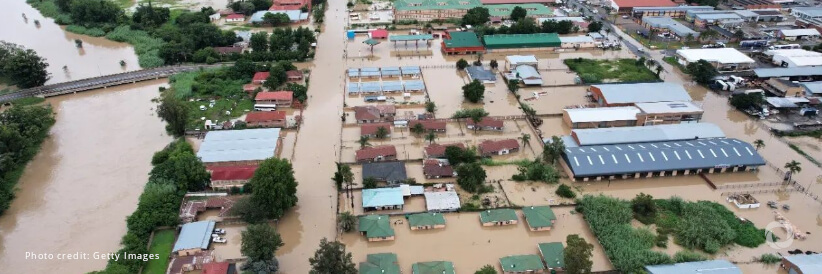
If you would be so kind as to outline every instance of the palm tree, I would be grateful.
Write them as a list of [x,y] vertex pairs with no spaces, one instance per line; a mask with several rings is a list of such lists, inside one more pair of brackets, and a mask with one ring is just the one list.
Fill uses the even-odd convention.
[[371,139],[367,136],[361,136],[359,140],[358,141],[359,144],[361,149],[367,146],[370,146],[369,139]]
[[425,140],[430,142],[429,143],[429,144],[433,144],[437,137],[437,135],[432,131],[425,136]]
[[353,230],[355,226],[356,222],[356,217],[350,213],[348,212],[343,212],[339,214],[338,219],[338,224],[340,229],[345,232],[349,232]]
[[384,127],[378,127],[376,132],[375,134],[376,138],[381,139],[387,138],[389,133],[388,130]]
[[760,150],[758,149],[765,147],[765,144],[763,140],[759,139],[756,139],[753,144],[755,145],[756,150]]
[[523,147],[527,145],[530,145],[530,138],[531,138],[530,134],[524,133],[523,133],[521,137],[523,143]]
[[418,135],[418,138],[423,132],[424,134],[425,129],[422,123],[416,123],[415,125],[410,128],[410,131]]
[[785,164],[784,168],[788,170],[787,182],[791,180],[793,174],[801,172],[802,168],[800,163],[794,160],[792,160],[792,161]]

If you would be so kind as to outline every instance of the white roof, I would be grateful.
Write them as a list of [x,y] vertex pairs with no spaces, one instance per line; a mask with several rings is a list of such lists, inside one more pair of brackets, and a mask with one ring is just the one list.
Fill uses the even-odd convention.
[[717,62],[723,64],[755,63],[755,61],[746,55],[733,48],[713,48],[711,49],[681,49],[676,51],[677,55],[681,56],[689,62],[696,62],[701,59],[711,62]]
[[434,211],[434,212],[441,211],[454,211],[460,209],[460,203],[458,195],[455,191],[442,191],[438,192],[425,192],[424,194],[426,202],[426,208],[429,212]]
[[783,50],[770,50],[765,52],[766,55],[771,56],[775,63],[788,62],[790,67],[799,66],[815,66],[822,65],[822,53],[800,49],[785,49]]
[[533,55],[513,55],[511,56],[507,56],[506,59],[508,63],[514,66],[515,66],[521,63],[529,64],[538,62],[537,58]]
[[598,89],[608,104],[650,103],[653,102],[670,102],[691,101],[692,99],[682,85],[669,82],[657,82],[653,83],[617,84],[603,84],[593,85],[590,87]]
[[563,43],[591,43],[595,42],[593,37],[587,36],[572,36],[570,37],[561,37],[559,38],[562,44]]
[[586,21],[584,17],[550,17],[548,18],[538,18],[537,21],[540,24],[545,21],[551,20],[552,21],[568,21],[577,22],[581,23]]
[[798,97],[767,97],[766,99],[767,103],[777,108],[795,108],[800,107],[796,104],[809,103],[809,99]]
[[567,147],[570,144],[584,146],[613,144],[636,143],[689,140],[697,139],[716,138],[723,138],[726,136],[719,127],[713,124],[707,123],[684,123],[680,124],[673,124],[649,126],[618,127],[604,128],[574,129],[572,132],[576,139],[572,138],[568,141],[564,140]]
[[639,108],[631,106],[625,107],[614,107],[592,108],[564,109],[567,113],[572,123],[589,122],[618,121],[631,120],[637,120],[637,114],[642,113]]
[[818,30],[811,28],[809,29],[784,29],[779,31],[785,36],[791,37],[794,36],[820,36],[820,34]]
[[691,102],[684,101],[682,102],[665,102],[643,103],[637,103],[634,105],[645,113],[672,113],[695,112],[702,112],[702,109]]
[[280,132],[280,128],[272,128],[268,129],[225,130],[208,132],[196,155],[205,163],[238,161],[246,161],[263,160],[269,158],[274,157]]

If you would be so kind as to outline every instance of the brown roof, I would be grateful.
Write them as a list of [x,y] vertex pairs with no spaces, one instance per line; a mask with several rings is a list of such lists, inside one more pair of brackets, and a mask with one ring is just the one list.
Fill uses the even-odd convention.
[[255,101],[266,100],[292,100],[293,96],[293,92],[291,91],[275,91],[273,92],[258,92],[255,98]]
[[[481,127],[487,127],[502,128],[504,124],[504,122],[500,120],[498,120],[491,118],[485,117],[477,124]],[[472,119],[467,119],[467,124],[470,125],[474,125],[474,123]]]
[[242,165],[238,166],[218,166],[207,168],[211,173],[211,181],[230,180],[248,180],[252,178],[255,171],[257,167],[256,165]]
[[447,176],[453,176],[454,171],[452,166],[436,160],[425,160],[423,169],[425,176],[438,176],[442,177]]
[[614,3],[621,9],[637,7],[671,7],[678,5],[669,0],[614,0]]
[[246,91],[252,91],[257,90],[255,89],[262,86],[255,84],[246,84],[244,85],[243,86],[243,90]]
[[194,269],[202,269],[203,264],[210,263],[213,259],[213,251],[202,251],[190,256],[180,256],[174,257],[170,263],[169,273],[175,274],[178,273],[184,273],[188,271],[183,271],[184,266],[188,265]]
[[361,127],[361,136],[368,135],[375,135],[379,127],[383,127],[387,129],[387,133],[391,134],[391,124],[389,123],[373,123],[371,124],[363,124]]
[[461,143],[455,143],[451,144],[432,144],[428,146],[425,148],[425,152],[428,157],[440,157],[444,156],[446,148],[450,146],[453,146],[465,149],[465,145]]
[[295,78],[297,77],[302,78],[303,76],[303,72],[299,70],[288,70],[290,71],[286,71],[287,77],[290,78]]
[[229,262],[212,262],[203,265],[203,269],[202,273],[205,274],[227,274],[230,264]]
[[484,141],[478,145],[479,149],[483,154],[496,152],[505,149],[519,149],[519,142],[515,139],[506,139],[504,140],[494,141],[490,140]]
[[254,111],[247,114],[245,120],[247,122],[264,122],[281,120],[285,120],[286,116],[286,111]]
[[372,147],[367,147],[356,151],[356,159],[357,161],[373,159],[379,156],[387,157],[390,156],[396,156],[397,154],[396,148],[392,145],[386,145],[382,146]]
[[377,106],[360,106],[354,108],[355,116],[356,120],[376,120],[380,119],[381,114],[396,114],[396,108],[392,105],[379,105]]
[[430,131],[442,131],[446,130],[446,123],[445,121],[435,120],[411,120],[408,125],[409,127],[413,127],[417,124],[422,124],[425,130]]

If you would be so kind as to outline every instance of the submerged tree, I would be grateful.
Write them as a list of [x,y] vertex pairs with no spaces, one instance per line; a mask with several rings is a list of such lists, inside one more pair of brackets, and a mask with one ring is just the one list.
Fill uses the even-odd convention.
[[310,274],[356,274],[357,270],[353,262],[351,253],[346,251],[345,245],[337,241],[330,242],[325,238],[323,238],[320,243],[319,249],[315,251],[314,256],[308,259],[311,266]]

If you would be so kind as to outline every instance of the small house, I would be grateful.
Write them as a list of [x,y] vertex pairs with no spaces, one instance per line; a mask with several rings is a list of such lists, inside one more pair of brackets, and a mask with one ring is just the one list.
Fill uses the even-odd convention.
[[258,92],[255,98],[255,104],[273,104],[279,107],[291,107],[293,100],[293,91],[280,91],[268,92],[264,91],[262,92]]
[[229,189],[233,187],[242,187],[252,178],[257,167],[256,165],[241,165],[239,166],[214,166],[207,168],[211,175],[211,180],[210,187],[213,189],[223,189],[221,190]]
[[201,221],[184,224],[175,243],[172,251],[179,256],[189,256],[199,252],[207,250],[211,240],[211,235],[216,224],[215,221]]
[[384,188],[362,189],[362,206],[365,211],[380,210],[384,210],[403,209],[404,201],[402,191],[399,187],[388,187]]
[[534,273],[544,273],[545,267],[542,262],[542,261],[538,255],[515,255],[513,256],[507,256],[500,259],[500,263],[504,274]]
[[361,133],[360,136],[364,136],[372,138],[378,138],[377,134],[380,130],[380,128],[383,128],[385,133],[386,133],[385,137],[390,139],[391,135],[391,124],[386,122],[387,123],[377,123],[363,124],[360,128]]
[[407,175],[404,163],[402,162],[374,162],[372,163],[364,163],[362,166],[362,178],[373,178],[379,181],[385,182],[389,184],[401,183],[407,179]]
[[436,229],[445,228],[446,222],[443,214],[439,213],[418,213],[416,214],[412,214],[408,216],[408,220],[411,230],[421,230]]
[[456,274],[453,263],[448,261],[431,261],[429,262],[420,262],[412,264],[412,274]]
[[356,161],[360,163],[371,162],[391,161],[397,159],[397,151],[394,145],[384,145],[383,146],[369,147],[365,147],[361,149],[356,151]]
[[461,149],[465,149],[465,145],[461,143],[454,143],[450,144],[432,144],[425,147],[424,152],[426,158],[445,158],[445,152],[446,148],[451,146],[460,148]]
[[480,212],[480,219],[482,226],[493,226],[510,225],[514,225],[518,223],[518,219],[517,215],[513,209],[491,209]]
[[286,71],[287,79],[288,82],[294,82],[301,81],[304,79],[304,75],[302,71],[298,70],[288,70],[290,71]]
[[202,274],[239,274],[238,269],[236,263],[226,262],[212,262],[204,264],[202,270]]
[[551,229],[556,220],[556,216],[550,206],[532,206],[528,207],[523,207],[522,209],[523,215],[531,231],[547,231]]
[[262,85],[266,80],[269,77],[270,73],[268,72],[257,72],[253,75],[252,82],[253,84],[257,84]]
[[413,129],[417,124],[421,124],[425,132],[434,132],[441,133],[446,132],[446,122],[439,120],[412,120],[408,122],[408,126]]
[[452,212],[456,211],[460,209],[460,202],[458,194],[453,189],[449,189],[445,191],[434,191],[424,192],[425,199],[426,203],[426,210],[430,212]]
[[424,160],[423,167],[423,173],[427,179],[444,178],[448,178],[456,176],[456,173],[451,165],[445,160],[430,159],[428,160]]
[[370,215],[359,216],[358,227],[361,234],[365,236],[369,242],[374,241],[385,241],[394,240],[395,233],[390,224],[390,219],[388,215]]
[[237,22],[243,22],[245,21],[245,17],[243,14],[235,13],[233,14],[227,15],[225,21],[230,23]]
[[470,81],[477,80],[484,84],[494,84],[496,81],[496,75],[492,71],[485,69],[481,66],[470,66],[465,69],[468,75]]
[[376,106],[362,106],[354,107],[355,118],[358,123],[367,123],[388,122],[392,122],[394,117],[396,114],[396,108],[392,105],[380,105]]
[[400,268],[397,261],[397,255],[393,253],[379,253],[377,254],[368,254],[365,262],[361,262],[359,266],[359,274],[400,274],[401,272]]
[[564,248],[562,242],[551,242],[549,243],[539,243],[538,248],[545,264],[548,270],[560,271],[564,270]]
[[467,119],[466,124],[468,129],[484,130],[493,131],[502,131],[504,128],[504,122],[502,121],[487,117],[483,117],[479,122],[480,123],[476,123],[471,119]]
[[253,111],[246,114],[245,121],[248,127],[275,127],[282,128],[287,126],[286,118],[286,111]]
[[377,29],[373,30],[370,30],[368,34],[371,39],[387,39],[389,34],[388,30],[386,29]]
[[494,155],[504,155],[519,151],[520,144],[516,139],[506,139],[504,140],[494,141],[490,140],[484,141],[478,145],[481,156],[486,157]]

